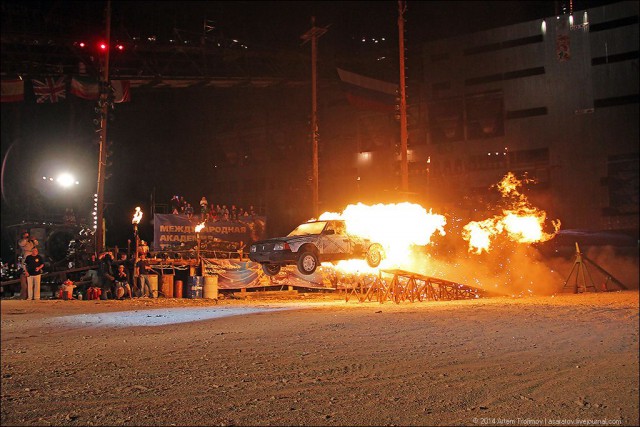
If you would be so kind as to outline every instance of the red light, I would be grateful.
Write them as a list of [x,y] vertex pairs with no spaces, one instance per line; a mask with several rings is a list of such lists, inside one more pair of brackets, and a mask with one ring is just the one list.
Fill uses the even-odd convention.
[[107,50],[107,46],[106,43],[100,43],[99,46],[100,49],[104,51]]

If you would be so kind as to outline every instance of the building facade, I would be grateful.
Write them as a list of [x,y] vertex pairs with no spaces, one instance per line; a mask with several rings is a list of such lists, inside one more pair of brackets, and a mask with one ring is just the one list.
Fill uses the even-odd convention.
[[563,228],[582,228],[596,230],[638,230],[639,97],[638,44],[638,1],[626,1],[601,7],[427,43],[422,48],[422,95],[426,116],[409,135],[411,191],[424,194],[433,206],[465,212],[472,216],[483,208],[498,191],[490,190],[508,171],[535,181],[526,186],[527,195],[532,202],[563,222]]

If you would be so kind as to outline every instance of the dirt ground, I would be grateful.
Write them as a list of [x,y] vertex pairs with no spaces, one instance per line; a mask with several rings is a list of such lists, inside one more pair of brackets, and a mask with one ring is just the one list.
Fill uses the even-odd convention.
[[516,298],[503,297],[461,301],[389,303],[346,301],[341,297],[310,295],[289,299],[211,300],[49,301],[1,300],[1,425],[481,425],[638,425],[639,421],[639,308],[637,291]]

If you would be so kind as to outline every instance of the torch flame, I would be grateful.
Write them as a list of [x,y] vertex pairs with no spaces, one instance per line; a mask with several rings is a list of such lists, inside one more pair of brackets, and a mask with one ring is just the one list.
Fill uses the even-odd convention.
[[132,220],[132,224],[139,224],[139,223],[142,218],[143,214],[140,207],[136,207],[135,210],[135,212]]
[[554,233],[545,233],[543,229],[546,219],[546,212],[530,205],[525,195],[521,194],[517,189],[523,184],[510,171],[497,186],[503,197],[513,199],[513,207],[503,210],[502,215],[497,215],[483,221],[472,221],[463,227],[463,238],[469,242],[469,251],[479,254],[484,251],[488,252],[491,246],[491,241],[504,231],[511,240],[520,243],[526,243],[543,242],[551,239],[557,234],[560,228],[560,220],[552,221]]
[[205,224],[204,220],[203,222],[199,224],[196,226],[195,227],[195,232],[198,233],[204,228]]

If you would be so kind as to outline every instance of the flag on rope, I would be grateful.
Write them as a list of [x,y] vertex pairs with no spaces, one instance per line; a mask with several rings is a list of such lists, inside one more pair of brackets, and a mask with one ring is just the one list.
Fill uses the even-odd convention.
[[385,112],[395,112],[398,93],[398,84],[387,82],[351,72],[338,68],[337,71],[345,89],[347,94],[347,98],[352,105],[360,108]]
[[66,98],[66,76],[61,76],[59,77],[47,77],[43,80],[36,79],[32,79],[33,89],[37,103],[56,103]]
[[111,80],[111,87],[113,88],[114,96],[114,103],[130,102],[131,99],[130,82],[129,80]]
[[20,102],[24,100],[24,81],[21,79],[2,79],[1,81],[0,102],[4,103],[7,102]]
[[78,76],[73,76],[71,81],[71,85],[70,92],[76,96],[83,99],[92,100],[97,100],[99,97],[99,85],[98,81],[90,77]]

